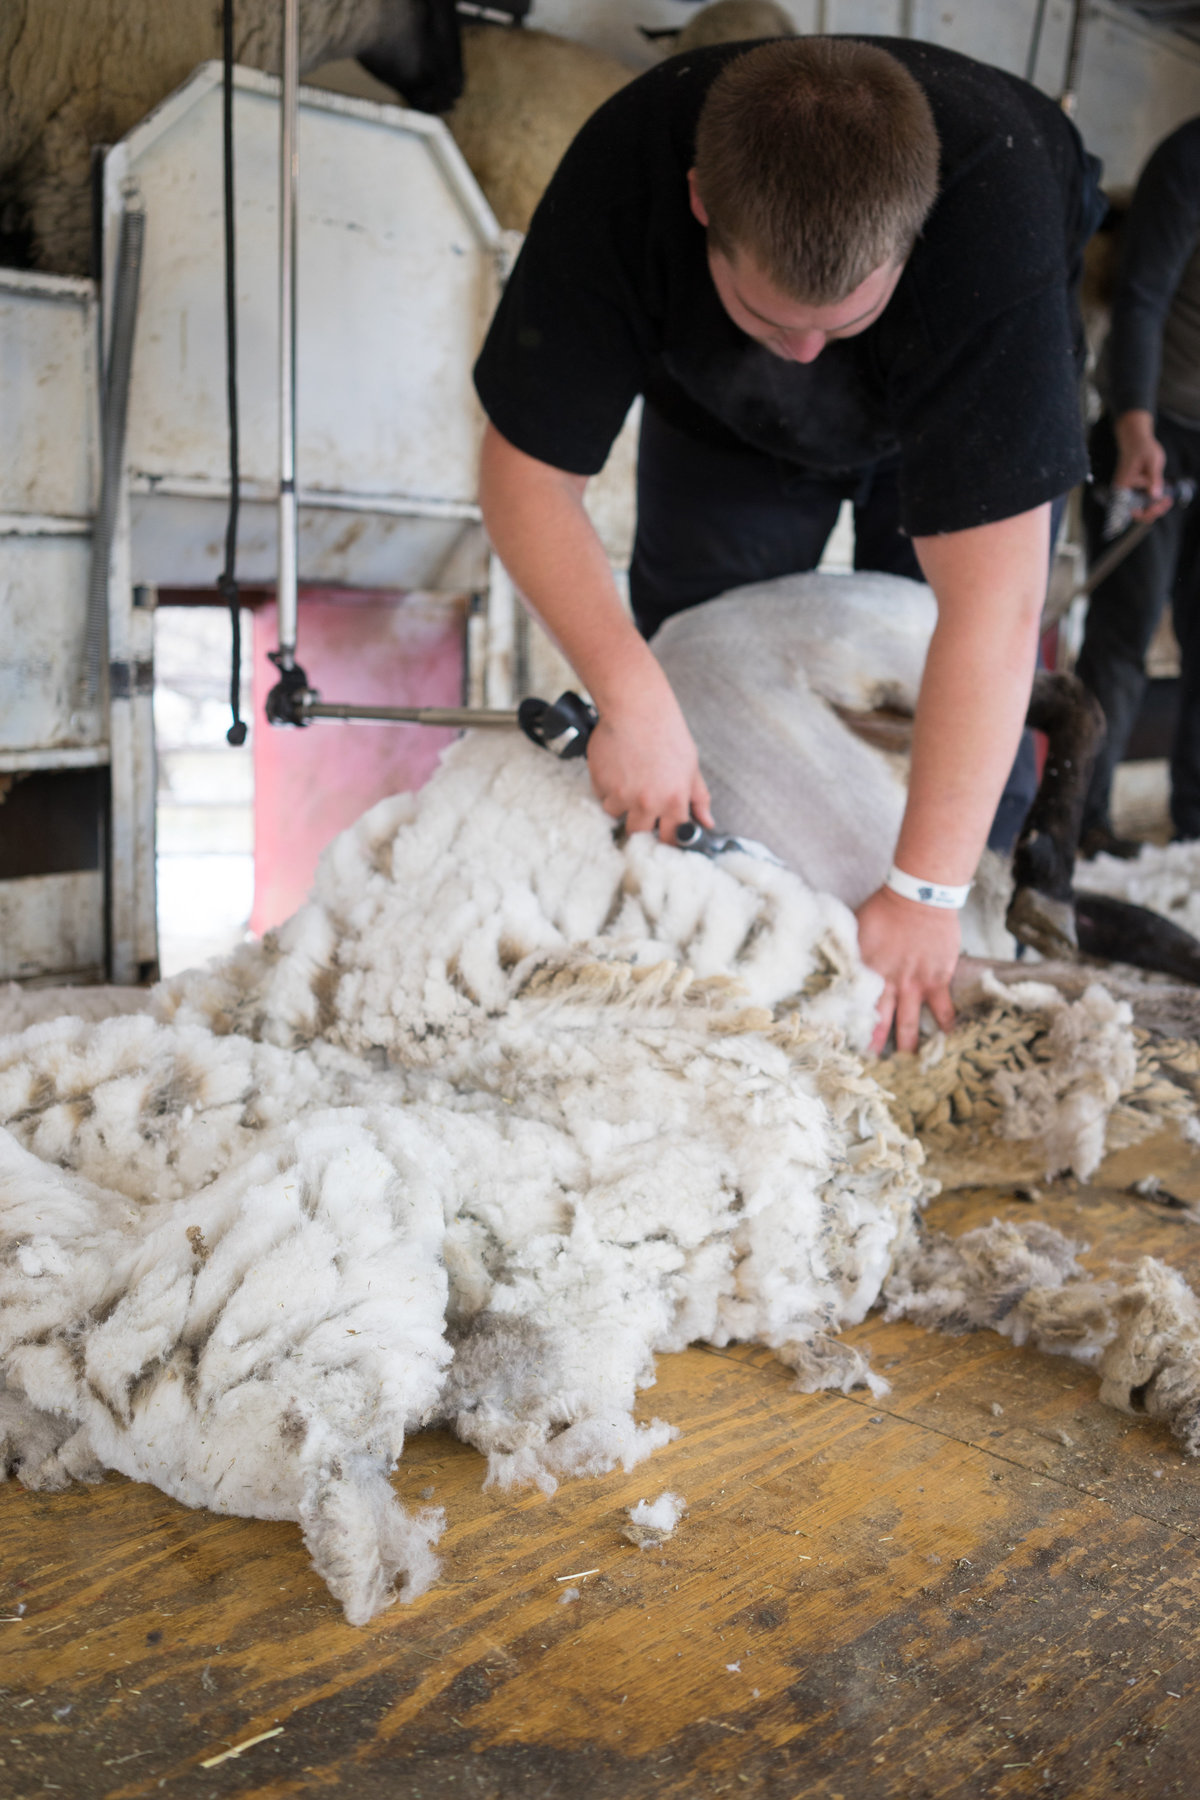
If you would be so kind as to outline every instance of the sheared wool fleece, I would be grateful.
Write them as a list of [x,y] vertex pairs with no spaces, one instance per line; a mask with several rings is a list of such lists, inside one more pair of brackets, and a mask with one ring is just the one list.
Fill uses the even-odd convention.
[[953,1239],[932,1233],[918,1250],[907,1255],[884,1287],[885,1317],[905,1317],[955,1333],[989,1326],[1019,1345],[1029,1343],[1046,1352],[1066,1355],[1099,1371],[1102,1401],[1130,1413],[1144,1413],[1166,1422],[1187,1455],[1200,1455],[1200,1302],[1181,1276],[1154,1257],[1141,1257],[1133,1271],[1107,1280],[1088,1279],[1074,1257],[1079,1246],[1037,1220],[1019,1225],[997,1221]]
[[913,1056],[895,1056],[877,1065],[878,1077],[892,1095],[894,1115],[904,1130],[921,1139],[931,1173],[946,1186],[977,1186],[1006,1181],[1038,1180],[1068,1171],[1085,1180],[1095,1173],[1107,1151],[1137,1143],[1170,1126],[1187,1142],[1195,1131],[1200,1055],[1194,1044],[1161,1038],[1133,1026],[1133,1005],[1093,979],[1073,1001],[1044,980],[999,981],[987,970],[980,985],[987,1004],[965,1011],[949,1034],[936,1034]]
[[863,1361],[833,1335],[870,1308],[923,1194],[919,1146],[902,1136],[857,1055],[870,1028],[877,981],[857,962],[852,915],[781,869],[735,856],[718,865],[639,837],[619,845],[586,776],[521,742],[475,738],[458,744],[423,795],[385,801],[329,849],[311,903],[265,942],[156,990],[150,1011],[91,1022],[60,1016],[0,1040],[1,1365],[8,1381],[5,1460],[29,1483],[48,1486],[101,1465],[155,1482],[191,1505],[300,1520],[316,1564],[354,1621],[371,1617],[399,1581],[413,1594],[432,1578],[437,1517],[404,1518],[385,1481],[408,1429],[441,1418],[488,1455],[490,1481],[540,1483],[636,1463],[673,1434],[661,1420],[636,1426],[631,1409],[658,1352],[699,1340],[758,1339],[801,1363],[810,1386],[860,1380]]
[[[674,1434],[663,1421],[633,1422],[636,1393],[654,1380],[654,1355],[695,1342],[761,1341],[796,1369],[801,1387],[884,1385],[835,1334],[876,1304],[889,1273],[919,1266],[923,1154],[862,1062],[879,981],[858,963],[852,914],[786,870],[733,854],[715,863],[639,836],[619,843],[580,766],[561,764],[521,740],[476,736],[456,744],[425,791],[383,802],[328,849],[309,905],[261,943],[155,989],[140,1013],[118,992],[91,1005],[111,1017],[26,1019],[0,1043],[0,1464],[43,1488],[110,1467],[212,1509],[299,1520],[315,1564],[354,1623],[433,1580],[438,1514],[405,1515],[386,1480],[410,1429],[443,1420],[488,1456],[488,1480],[506,1486],[632,1467]],[[1036,1107],[1017,1084],[1008,1105],[1044,1137],[1074,1090]]]

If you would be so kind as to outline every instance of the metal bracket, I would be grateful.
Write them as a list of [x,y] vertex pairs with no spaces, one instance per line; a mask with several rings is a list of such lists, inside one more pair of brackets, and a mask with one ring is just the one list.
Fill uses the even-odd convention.
[[269,723],[277,725],[307,726],[311,720],[304,703],[315,701],[320,697],[309,688],[307,677],[303,669],[292,661],[290,654],[285,648],[267,653],[280,672],[280,679],[268,694],[265,705],[266,716]]

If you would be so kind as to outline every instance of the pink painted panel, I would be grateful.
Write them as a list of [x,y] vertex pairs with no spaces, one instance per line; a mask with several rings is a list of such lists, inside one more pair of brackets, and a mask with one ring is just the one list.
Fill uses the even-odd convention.
[[[442,750],[458,734],[426,727],[321,721],[302,729],[266,726],[263,711],[266,695],[278,676],[266,653],[276,645],[276,607],[270,602],[254,612],[254,674],[255,890],[250,929],[259,934],[288,918],[307,897],[322,848],[379,799],[397,792],[417,790],[432,774]],[[403,706],[459,705],[462,701],[464,617],[460,603],[420,593],[304,588],[299,607],[298,660],[323,699]]]

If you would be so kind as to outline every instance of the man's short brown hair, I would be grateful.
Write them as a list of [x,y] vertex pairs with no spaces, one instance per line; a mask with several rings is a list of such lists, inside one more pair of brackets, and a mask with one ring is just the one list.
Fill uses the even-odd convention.
[[932,113],[920,85],[894,57],[874,46],[845,39],[812,37],[761,44],[729,63],[710,87],[698,120],[695,159],[695,184],[709,221],[709,242],[729,258],[738,250],[750,255],[776,287],[808,304],[831,304],[848,296],[874,269],[906,259],[937,194],[939,145]]

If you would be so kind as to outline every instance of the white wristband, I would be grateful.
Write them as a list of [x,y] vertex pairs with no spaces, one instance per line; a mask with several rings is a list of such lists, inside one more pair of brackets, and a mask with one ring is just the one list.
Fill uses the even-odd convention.
[[918,880],[893,865],[884,885],[904,898],[934,907],[957,910],[964,906],[971,890],[971,882],[961,886],[949,886],[941,883]]

